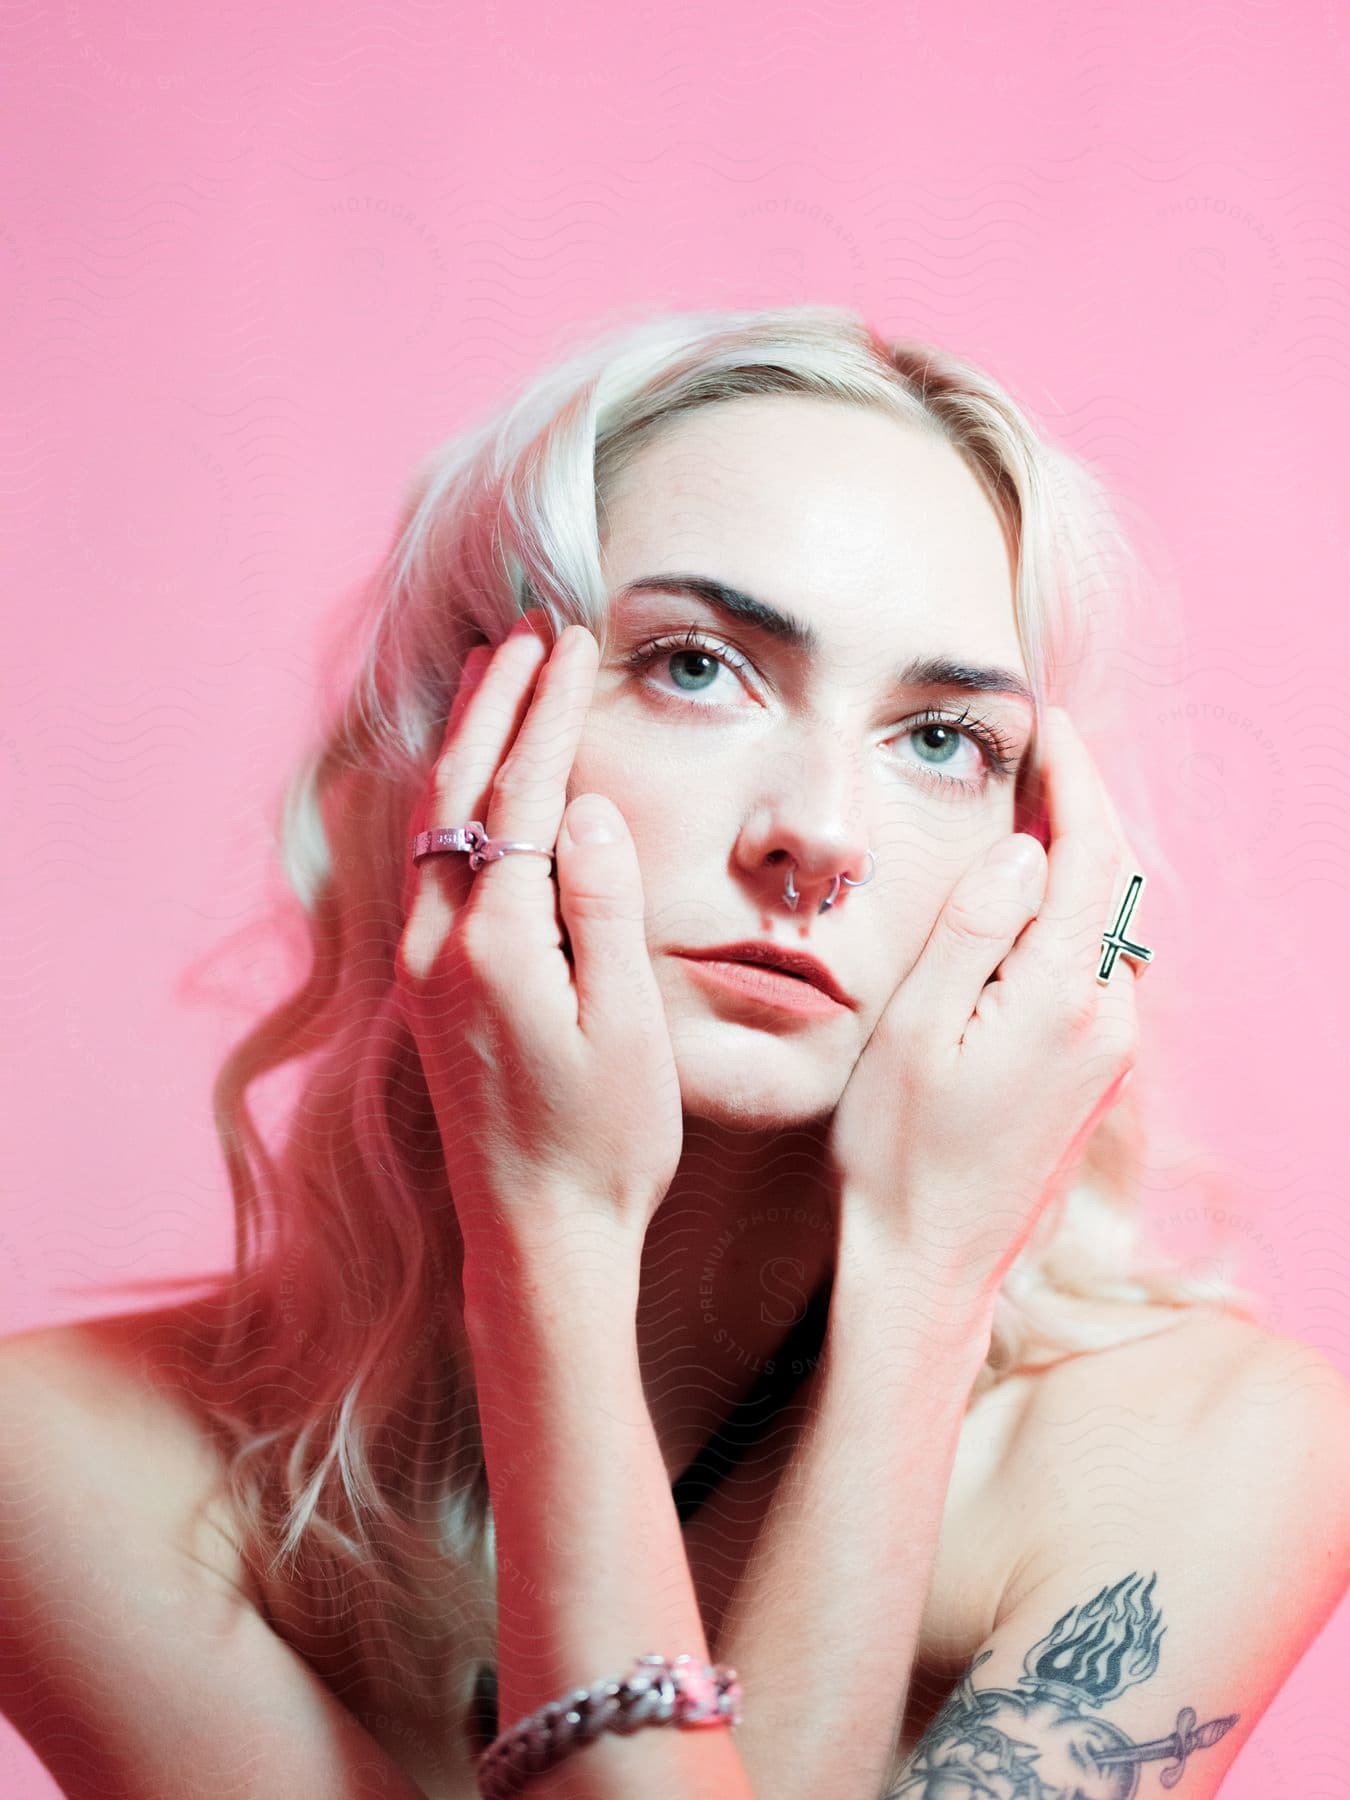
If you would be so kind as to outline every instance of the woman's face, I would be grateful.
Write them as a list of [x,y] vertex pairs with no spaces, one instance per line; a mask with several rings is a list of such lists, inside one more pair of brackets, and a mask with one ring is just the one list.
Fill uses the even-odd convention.
[[[1014,825],[1014,777],[1032,738],[1033,706],[996,673],[1030,686],[1014,623],[1012,559],[995,512],[961,458],[946,445],[877,412],[809,398],[755,395],[704,407],[662,428],[611,493],[602,520],[603,567],[612,603],[612,643],[602,661],[567,794],[602,791],[620,807],[635,840],[644,889],[646,933],[690,1116],[750,1128],[828,1118],[882,1010],[915,962],[957,877]],[[856,1005],[805,1014],[769,1007],[719,985],[680,952],[748,939],[806,951],[823,962]],[[694,578],[744,595],[803,628],[811,642],[793,642],[785,627],[735,617],[682,584]],[[1000,692],[916,677],[911,665],[931,658],[990,673]],[[866,876],[873,852],[875,875],[820,914],[834,872]],[[784,897],[789,867],[802,900],[793,912]]]

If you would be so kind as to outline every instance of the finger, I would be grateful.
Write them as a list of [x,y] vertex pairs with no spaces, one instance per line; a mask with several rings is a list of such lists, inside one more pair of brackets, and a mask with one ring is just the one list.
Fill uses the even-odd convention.
[[1112,897],[1120,881],[1124,850],[1105,789],[1084,742],[1061,707],[1046,708],[1043,736],[1046,804],[1050,835],[1046,889],[1037,917],[1006,960],[1000,975],[1007,982],[1022,980],[1029,992],[1037,984],[1045,994],[1083,998],[1094,984],[1101,958],[1101,939],[1113,918]]
[[462,703],[457,695],[435,770],[434,797],[436,816],[428,825],[453,825],[484,816],[493,781],[512,744],[530,704],[532,690],[550,650],[542,609],[533,609],[520,617],[490,655]]
[[1019,1002],[1040,1005],[1044,1017],[1054,1014],[1080,1028],[1091,1022],[1097,1052],[1093,1070],[1115,1070],[1136,1056],[1139,1034],[1134,971],[1141,965],[1118,954],[1108,980],[1101,979],[1106,935],[1116,924],[1135,869],[1114,802],[1087,748],[1063,708],[1047,710],[1048,731],[1049,875],[1044,905],[1001,968],[1000,978]]
[[[1104,802],[1113,827],[1122,847],[1121,867],[1107,923],[1114,925],[1134,873],[1147,874],[1130,845],[1109,789],[1103,781],[1102,790]],[[1142,885],[1137,894],[1131,920],[1124,926],[1125,934],[1135,942],[1143,942],[1135,926],[1143,903],[1145,889]],[[1123,962],[1134,978],[1140,979],[1151,965],[1150,960],[1128,956],[1118,958],[1116,968]]]
[[[1105,1031],[1106,1042],[1111,1053],[1133,1057],[1138,1042],[1137,981],[1148,966],[1147,959],[1118,951],[1108,965],[1106,935],[1119,929],[1122,936],[1132,943],[1143,943],[1136,921],[1146,884],[1141,882],[1134,894],[1134,905],[1129,919],[1124,919],[1122,903],[1133,888],[1134,866],[1127,863],[1122,874],[1116,899],[1100,946],[1096,982],[1097,996],[1096,1009]],[[1104,977],[1102,968],[1110,968]]]
[[[462,825],[483,817],[495,771],[509,750],[547,652],[538,630],[545,617],[540,609],[530,609],[496,648],[478,647],[468,655],[447,723],[440,751],[428,779],[410,837],[422,830]],[[403,958],[412,974],[424,979],[433,967],[455,917],[470,892],[474,877],[465,854],[446,853],[430,856],[409,867],[404,889]]]
[[442,743],[442,749],[455,736],[468,703],[492,660],[493,652],[491,645],[477,645],[469,651],[462,666],[460,678],[448,716]]
[[[1123,934],[1133,942],[1142,942],[1136,926],[1146,887],[1146,878],[1136,889],[1129,919],[1122,919],[1123,904],[1131,891],[1135,874],[1146,875],[1130,845],[1110,790],[1094,762],[1102,807],[1119,847],[1119,862],[1108,911],[1102,922],[1103,937],[1119,923]],[[1135,1015],[1133,986],[1151,964],[1146,958],[1117,954],[1110,976],[1103,979],[1100,973],[1105,954],[1099,954],[1097,980],[1102,992],[1102,1009],[1105,1016],[1117,1018],[1127,1038]],[[1104,953],[1104,943],[1098,950]]]
[[486,811],[486,830],[491,839],[527,843],[549,852],[550,856],[510,853],[488,864],[478,873],[474,904],[498,909],[504,920],[508,915],[514,940],[541,948],[558,944],[557,893],[553,880],[552,860],[567,800],[567,787],[599,667],[599,645],[588,628],[576,624],[565,627],[540,673],[530,707],[495,778]]
[[590,793],[575,797],[565,809],[557,839],[557,873],[560,911],[570,942],[575,973],[579,1026],[584,1033],[617,1043],[625,1033],[648,1030],[662,1007],[646,941],[644,897],[636,848],[619,808],[602,795]]
[[[548,657],[548,645],[541,632],[543,615],[537,608],[518,619],[509,634],[479,662],[476,675],[456,695],[432,777],[423,828],[459,826],[484,819],[495,774],[506,757],[532,701],[540,670]],[[426,859],[419,866],[420,890],[434,890],[457,910],[470,891],[473,875],[466,855],[450,853]]]
[[960,1042],[987,982],[1033,916],[1040,899],[1046,877],[1046,855],[1038,840],[1025,832],[1000,839],[983,858],[963,873],[940,912],[916,965],[897,990],[895,1003],[909,1022],[945,1046]]
[[[490,645],[478,645],[468,652],[461,669],[460,676],[442,734],[440,751],[428,774],[414,812],[413,837],[419,831],[444,822],[439,816],[441,809],[437,802],[438,780],[444,779],[441,763],[458,736],[468,704],[491,663],[494,652]],[[410,894],[432,877],[426,873],[429,863],[409,866],[404,893],[404,911],[406,916]],[[448,869],[444,858],[437,876],[442,878]]]

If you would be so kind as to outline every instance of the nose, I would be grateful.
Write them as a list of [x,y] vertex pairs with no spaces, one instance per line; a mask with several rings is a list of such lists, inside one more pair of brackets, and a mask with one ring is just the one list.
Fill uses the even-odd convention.
[[817,735],[810,747],[773,759],[738,847],[738,860],[765,907],[784,906],[807,917],[842,902],[850,884],[859,886],[871,879],[876,864],[870,852],[867,813],[860,789],[857,753]]

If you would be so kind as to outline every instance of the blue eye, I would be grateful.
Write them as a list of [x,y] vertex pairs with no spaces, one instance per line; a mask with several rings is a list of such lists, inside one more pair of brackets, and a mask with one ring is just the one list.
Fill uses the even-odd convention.
[[[944,741],[924,746],[934,758],[911,765],[921,777],[940,790],[981,792],[991,779],[1008,780],[1016,774],[1017,760],[1014,750],[994,724],[971,715],[968,708],[955,717],[940,709],[930,709],[908,723],[899,736],[909,741],[941,732]],[[691,626],[687,631],[654,639],[639,646],[624,659],[625,667],[642,674],[663,658],[678,691],[654,684],[654,692],[673,704],[681,704],[680,696],[709,693],[716,687],[716,676],[724,666],[740,674],[752,668],[748,660],[730,646]],[[984,767],[973,777],[943,773],[943,765],[953,761],[961,742],[975,746]],[[688,704],[710,714],[722,708],[691,699]],[[684,679],[674,672],[681,663],[684,667]]]
[[[689,659],[696,662],[700,661],[711,666],[703,671],[703,675],[714,673],[718,665],[717,658],[710,652],[700,649],[675,651],[668,660],[673,671],[680,659]],[[695,675],[692,679],[696,682],[699,676]]]
[[[626,659],[627,667],[643,672],[662,657],[670,666],[682,661],[714,665],[713,669],[704,669],[692,677],[694,682],[715,671],[719,664],[741,672],[749,670],[749,662],[729,646],[706,638],[695,628],[690,628],[687,632],[650,641],[637,649]],[[708,692],[708,687],[688,686],[680,683],[683,692]]]
[[[928,767],[939,768],[956,760],[962,745],[974,745],[975,741],[971,734],[956,728],[952,722],[945,718],[910,728],[905,735],[915,742],[915,747],[924,753],[933,752]],[[945,741],[936,746],[922,741],[940,733]]]
[[974,717],[967,708],[956,717],[940,710],[930,710],[908,725],[907,736],[916,738],[936,732],[944,733],[946,742],[938,747],[940,762],[950,761],[951,757],[942,753],[961,740],[973,744],[981,754],[986,766],[984,773],[972,782],[962,778],[937,775],[938,780],[955,781],[966,787],[983,787],[988,779],[1005,781],[1016,777],[1017,759],[1014,748],[992,722]]

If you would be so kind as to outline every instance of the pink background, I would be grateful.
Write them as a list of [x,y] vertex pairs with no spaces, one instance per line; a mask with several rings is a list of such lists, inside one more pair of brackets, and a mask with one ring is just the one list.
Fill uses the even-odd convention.
[[[1219,8],[893,4],[575,8],[254,5],[226,9],[69,1],[8,10],[2,48],[15,90],[0,118],[9,200],[0,227],[8,573],[1,651],[0,804],[9,1065],[0,1266],[6,1331],[155,1302],[99,1287],[220,1267],[231,1251],[229,1198],[208,1110],[209,1081],[226,1047],[287,978],[287,955],[258,924],[276,881],[266,862],[282,776],[311,729],[331,613],[370,571],[415,458],[611,311],[812,299],[851,303],[894,334],[926,336],[982,360],[1113,482],[1175,602],[1121,666],[1144,704],[1140,752],[1158,772],[1181,886],[1135,920],[1160,957],[1149,978],[1154,1085],[1190,1134],[1151,1166],[1149,1204],[1169,1239],[1204,1262],[1227,1234],[1275,1329],[1315,1344],[1350,1372],[1350,1231],[1344,1159],[1350,781],[1345,433],[1350,305],[1345,119],[1350,19],[1335,0]],[[1233,1800],[1350,1793],[1350,1607],[1343,1606],[1256,1729],[1224,1789]],[[22,1800],[57,1791],[23,1742],[0,1720],[0,1789]]]

